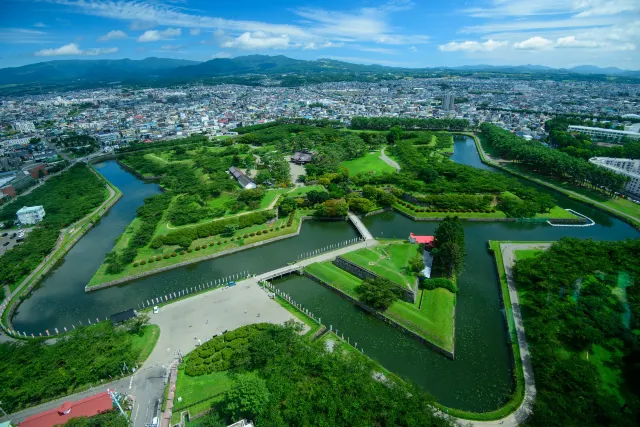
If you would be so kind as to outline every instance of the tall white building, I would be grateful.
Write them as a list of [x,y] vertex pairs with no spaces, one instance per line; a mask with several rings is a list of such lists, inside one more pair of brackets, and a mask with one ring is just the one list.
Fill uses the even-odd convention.
[[446,92],[443,97],[442,106],[443,110],[447,111],[451,111],[454,110],[454,96],[452,92]]
[[640,159],[626,159],[602,157],[595,157],[588,160],[594,164],[606,168],[614,172],[630,177],[630,180],[624,190],[635,195],[640,196]]
[[20,132],[35,132],[36,130],[35,126],[33,122],[23,121],[17,121],[19,122],[14,122],[14,129]]
[[640,133],[628,131],[624,131],[611,129],[607,129],[595,127],[591,127],[575,125],[570,125],[567,129],[571,132],[577,132],[589,135],[593,137],[605,138],[612,139],[621,139],[624,137],[634,140],[640,140]]
[[33,206],[31,207],[24,207],[17,211],[17,216],[19,220],[22,224],[28,224],[30,225],[35,224],[41,221],[45,215],[45,212],[43,206]]

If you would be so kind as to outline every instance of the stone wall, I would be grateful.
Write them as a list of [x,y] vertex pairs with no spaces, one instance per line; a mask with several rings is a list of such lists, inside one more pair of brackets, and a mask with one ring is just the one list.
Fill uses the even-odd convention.
[[329,284],[305,271],[304,270],[304,275],[325,287],[350,301],[367,312],[377,317],[387,323],[401,330],[407,334],[420,341],[437,352],[451,359],[455,359],[455,348],[453,351],[449,351],[435,344],[418,334],[408,329],[404,326],[385,316],[381,313],[367,306],[356,299],[337,289]]
[[[375,273],[338,255],[333,261],[334,265],[363,280],[370,279],[383,278]],[[402,294],[402,300],[412,303],[415,303],[416,299],[416,289],[408,289],[403,285],[390,281],[390,283],[394,284]]]

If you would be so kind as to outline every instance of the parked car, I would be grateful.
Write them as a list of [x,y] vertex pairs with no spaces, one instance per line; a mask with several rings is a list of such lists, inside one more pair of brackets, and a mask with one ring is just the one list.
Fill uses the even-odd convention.
[[16,239],[16,243],[21,242],[25,239],[23,237],[19,237]]
[[16,237],[16,233],[14,233],[9,237],[12,239]]
[[158,314],[159,312],[159,308],[158,306],[154,306],[153,308],[153,312],[154,314]]
[[10,242],[8,241],[4,243],[3,242],[3,246],[6,246],[10,244]]
[[5,237],[8,236],[8,232],[6,232],[2,234],[1,237]]

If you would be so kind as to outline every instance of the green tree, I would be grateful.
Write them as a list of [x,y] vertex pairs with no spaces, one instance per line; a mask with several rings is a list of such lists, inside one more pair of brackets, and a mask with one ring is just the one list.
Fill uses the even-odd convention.
[[287,215],[297,208],[298,204],[295,198],[289,197],[281,201],[279,207],[280,213],[283,215]]
[[419,254],[417,254],[409,260],[409,268],[411,272],[417,273],[421,272],[424,268],[424,263],[423,256]]
[[241,419],[254,419],[261,414],[266,405],[268,404],[270,396],[265,380],[252,373],[239,374],[232,388],[226,393],[224,402],[222,406],[224,413],[230,417],[233,421],[237,421]]
[[318,206],[317,212],[320,216],[333,217],[345,217],[348,213],[349,206],[345,200],[341,199],[332,199],[325,202]]
[[228,224],[224,226],[222,234],[226,236],[231,236],[237,231],[239,227],[238,224]]
[[363,281],[361,285],[356,288],[360,300],[367,305],[379,311],[385,311],[398,297],[398,291],[395,285],[388,280],[383,278],[378,278],[374,279],[367,279]]
[[387,135],[387,140],[390,144],[394,144],[402,139],[403,131],[401,127],[397,126],[392,126]]
[[149,324],[150,318],[148,314],[144,313],[139,313],[138,315],[130,319],[125,322],[125,326],[130,333],[137,335],[142,336],[144,332],[144,327]]

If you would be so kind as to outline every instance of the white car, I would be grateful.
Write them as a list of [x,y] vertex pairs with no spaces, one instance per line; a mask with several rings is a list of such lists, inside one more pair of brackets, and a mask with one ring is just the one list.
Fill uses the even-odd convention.
[[154,314],[158,314],[159,312],[159,308],[158,306],[154,306],[153,308],[153,312]]

